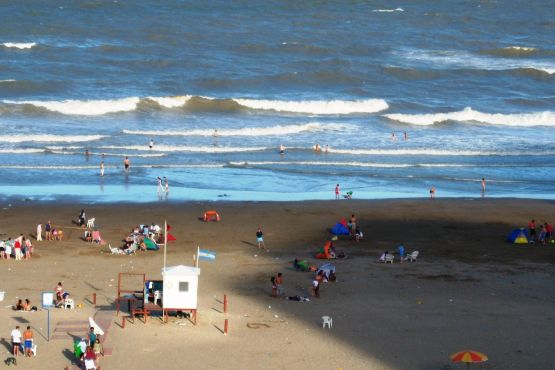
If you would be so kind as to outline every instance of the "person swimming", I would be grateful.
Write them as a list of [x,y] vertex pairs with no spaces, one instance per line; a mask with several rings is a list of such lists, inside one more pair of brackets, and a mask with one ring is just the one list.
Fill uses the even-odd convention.
[[280,154],[285,154],[285,146],[282,144],[280,144],[279,151]]

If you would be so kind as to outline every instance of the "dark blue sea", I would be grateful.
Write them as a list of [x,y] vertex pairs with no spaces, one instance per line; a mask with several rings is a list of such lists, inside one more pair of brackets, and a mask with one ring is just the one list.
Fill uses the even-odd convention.
[[[113,1],[0,1],[0,195],[8,197],[48,200],[69,197],[92,202],[179,200],[289,200],[332,199],[336,183],[357,198],[425,197],[433,185],[439,197],[481,197],[481,178],[487,179],[486,197],[555,198],[555,24],[553,1],[221,1]],[[156,178],[166,176],[169,182],[170,194],[156,193]],[[127,155],[132,165],[126,173],[122,162]],[[105,176],[100,176],[100,162],[105,162]]]

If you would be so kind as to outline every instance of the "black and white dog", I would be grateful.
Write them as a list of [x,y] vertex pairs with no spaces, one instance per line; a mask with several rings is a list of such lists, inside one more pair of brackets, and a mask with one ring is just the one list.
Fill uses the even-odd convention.
[[17,366],[17,361],[15,357],[9,357],[4,361],[7,366],[8,366],[12,365]]

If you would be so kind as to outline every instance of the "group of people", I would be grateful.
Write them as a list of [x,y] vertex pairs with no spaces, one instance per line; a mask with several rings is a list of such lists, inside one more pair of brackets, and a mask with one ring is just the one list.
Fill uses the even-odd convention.
[[157,177],[157,194],[160,196],[164,194],[167,196],[169,193],[169,184],[168,179],[164,176],[163,178]]
[[95,333],[94,327],[90,327],[90,330],[86,338],[82,338],[78,343],[77,341],[74,350],[76,355],[80,360],[84,362],[85,368],[86,370],[90,370],[97,369],[97,361],[99,356],[104,354],[103,347],[101,341],[100,336]]
[[25,357],[30,357],[33,355],[34,342],[33,333],[30,326],[27,326],[27,329],[22,334],[18,325],[11,332],[12,349],[12,353],[14,357],[18,356],[21,351]]
[[358,242],[363,239],[363,233],[360,228],[360,227],[357,222],[357,220],[354,214],[352,214],[347,225],[349,229],[350,235],[357,242]]
[[131,233],[126,237],[124,242],[123,251],[128,254],[132,254],[139,250],[145,251],[149,248],[147,244],[157,245],[161,237],[161,229],[159,225],[153,223],[149,226],[148,224],[136,226],[132,229]]
[[535,243],[536,241],[544,245],[550,243],[555,243],[555,239],[553,239],[553,225],[548,223],[544,221],[544,223],[539,225],[539,232],[537,232],[538,227],[537,227],[535,219],[533,219],[528,223],[529,239],[530,243]]
[[17,238],[12,240],[12,238],[8,238],[7,240],[0,241],[0,259],[9,259],[13,258],[16,260],[30,259],[33,253],[33,246],[30,237],[26,238],[22,234]]
[[[44,236],[45,240],[56,240],[60,241],[64,238],[64,234],[62,229],[53,227],[53,226],[50,220],[45,224],[44,229]],[[38,241],[43,241],[42,237],[43,229],[42,224],[38,224],[37,226],[36,239]]]
[[36,306],[32,306],[30,301],[29,299],[25,299],[24,302],[22,299],[18,299],[18,301],[13,307],[12,305],[13,310],[18,311],[28,311],[26,312],[33,311],[37,311],[37,307]]

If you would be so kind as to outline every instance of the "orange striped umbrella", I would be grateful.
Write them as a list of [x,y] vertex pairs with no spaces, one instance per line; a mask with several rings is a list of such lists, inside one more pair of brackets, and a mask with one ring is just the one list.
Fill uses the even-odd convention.
[[464,350],[451,355],[451,360],[454,362],[463,362],[467,364],[467,370],[470,363],[476,363],[488,361],[488,357],[484,354],[476,351],[468,350]]

